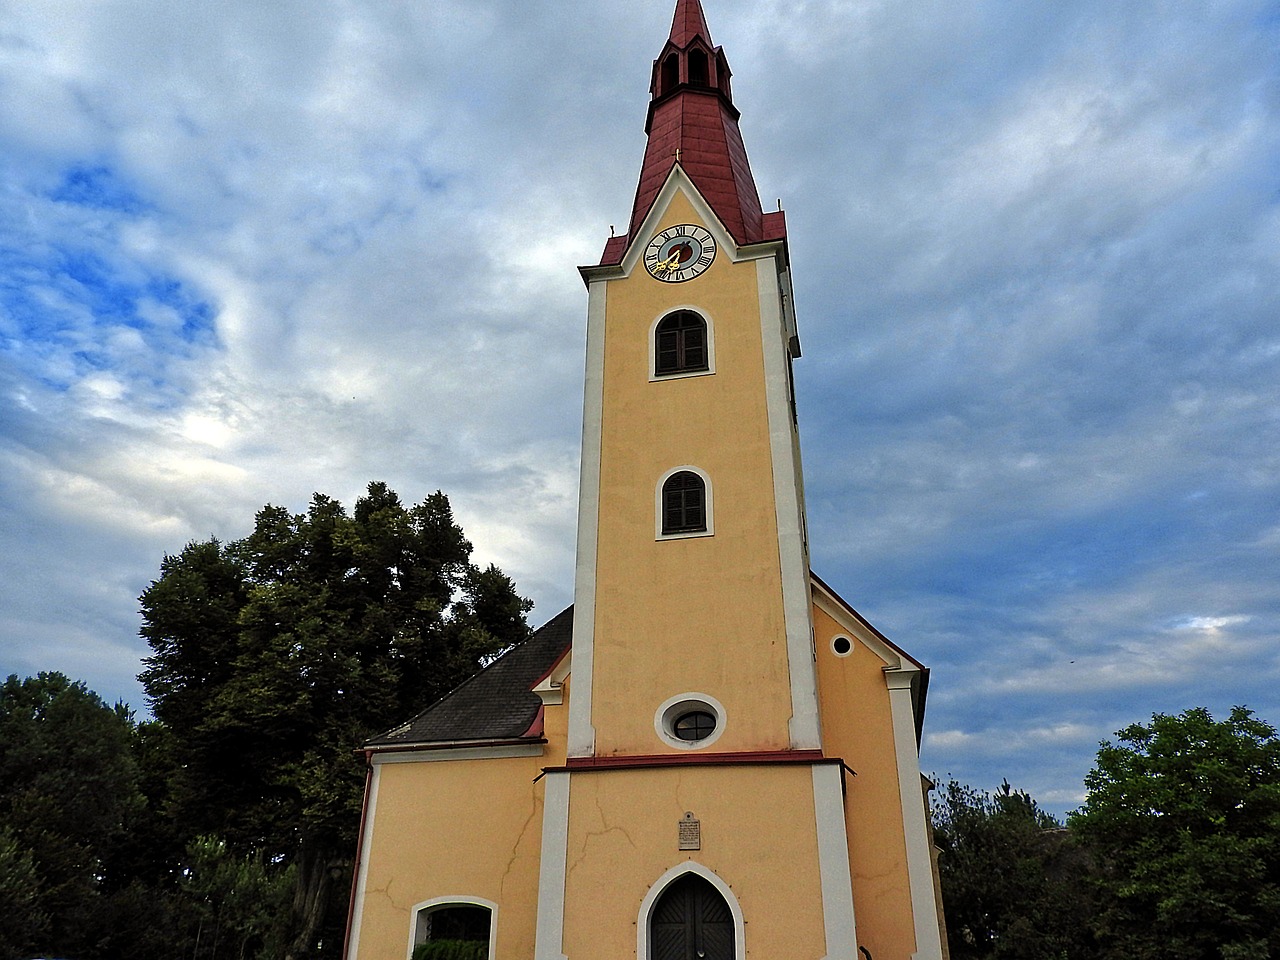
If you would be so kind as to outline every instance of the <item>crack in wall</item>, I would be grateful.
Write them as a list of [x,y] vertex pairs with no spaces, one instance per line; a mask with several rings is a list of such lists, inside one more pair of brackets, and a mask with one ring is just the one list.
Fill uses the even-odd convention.
[[511,856],[499,881],[498,887],[500,892],[505,894],[505,887],[507,880],[520,856],[520,849],[529,830],[539,811],[539,805],[535,803],[531,805],[529,814],[521,828],[513,846]]
[[598,830],[588,830],[585,834],[580,854],[569,866],[567,875],[573,873],[585,860],[593,840],[605,837],[615,832],[621,834],[635,851],[639,848],[626,829],[619,825],[610,826],[607,821],[597,791],[593,798],[597,816],[602,828]]

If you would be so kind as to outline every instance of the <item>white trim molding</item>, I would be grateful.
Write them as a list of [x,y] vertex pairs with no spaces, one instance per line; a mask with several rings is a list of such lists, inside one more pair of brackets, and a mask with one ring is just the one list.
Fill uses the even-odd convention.
[[[670,468],[658,480],[655,486],[655,540],[660,541],[709,537],[714,535],[714,498],[711,478],[706,472],[697,466],[686,464]],[[675,533],[663,533],[664,504],[663,499],[663,487],[671,477],[680,472],[690,472],[702,479],[704,487],[704,506],[705,530]]]
[[566,771],[548,771],[544,778],[544,813],[540,860],[534,960],[566,960],[563,950],[569,816],[570,773]]
[[620,265],[622,276],[628,276],[641,266],[644,250],[650,238],[657,232],[657,228],[678,192],[684,195],[692,207],[696,216],[713,236],[718,249],[735,262],[739,259],[737,245],[714,211],[677,161],[655,198],[643,222],[629,239],[629,248]]
[[411,960],[413,951],[420,942],[418,938],[418,928],[420,916],[423,912],[434,912],[431,908],[441,909],[453,905],[476,906],[487,908],[490,913],[490,923],[488,949],[488,957],[492,960],[496,951],[498,904],[485,898],[471,895],[458,895],[456,896],[438,896],[415,904],[410,910],[410,928],[409,945],[405,960]]
[[818,863],[822,893],[824,931],[827,951],[825,960],[859,960],[856,947],[857,942],[846,824],[843,801],[843,771],[838,763],[825,763],[812,766],[815,819],[817,829]]
[[575,572],[572,648],[574,660],[573,690],[569,706],[567,753],[568,757],[588,757],[594,755],[595,741],[592,710],[592,680],[603,419],[606,294],[607,280],[592,280],[588,287],[588,310],[577,550]]
[[533,692],[538,694],[544,705],[559,705],[563,704],[564,684],[571,672],[572,660],[572,652],[566,652],[548,675],[533,688]]
[[399,763],[435,762],[457,760],[494,759],[543,756],[544,750],[543,743],[528,744],[462,745],[432,749],[380,752],[372,754],[370,761],[376,770],[380,765]]
[[693,873],[708,881],[726,901],[734,921],[735,959],[743,960],[747,957],[745,939],[745,920],[739,903],[731,888],[714,872],[696,861],[688,860],[670,868],[651,886],[642,901],[637,919],[637,960],[651,960],[650,925],[653,909],[658,899],[672,883],[686,874]]
[[921,672],[915,668],[886,668],[884,672],[889,693],[907,860],[908,878],[916,944],[913,960],[942,960],[942,948],[930,843],[917,747],[912,687]]
[[354,905],[348,939],[347,960],[356,960],[360,943],[362,916],[365,903],[368,868],[373,840],[380,779],[380,768],[373,766],[369,780],[367,804],[364,815],[359,864],[354,894]]
[[795,749],[821,749],[815,656],[798,447],[790,407],[790,395],[787,366],[788,338],[782,312],[782,297],[776,257],[766,257],[756,261],[767,410],[774,485],[774,495],[790,683],[792,717],[789,722],[791,746]]
[[[651,383],[713,375],[715,371],[714,322],[705,308],[688,304],[682,304],[665,309],[654,319],[650,326],[648,334],[648,379]],[[682,311],[695,313],[703,320],[706,330],[706,340],[705,344],[707,363],[707,369],[663,374],[656,374],[657,355],[656,344],[657,325],[670,315]]]

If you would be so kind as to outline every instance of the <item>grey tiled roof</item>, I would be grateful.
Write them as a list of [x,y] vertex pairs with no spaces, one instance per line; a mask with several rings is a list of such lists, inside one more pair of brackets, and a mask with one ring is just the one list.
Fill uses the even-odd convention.
[[366,747],[375,747],[474,740],[488,741],[520,738],[528,731],[542,704],[541,698],[531,689],[551,668],[570,645],[572,635],[573,609],[572,605],[538,629],[524,642],[516,646],[409,721],[368,741]]

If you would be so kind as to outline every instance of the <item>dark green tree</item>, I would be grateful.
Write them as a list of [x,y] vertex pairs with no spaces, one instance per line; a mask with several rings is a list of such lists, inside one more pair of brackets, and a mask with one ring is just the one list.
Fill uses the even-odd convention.
[[221,958],[276,957],[284,953],[289,915],[288,906],[294,883],[293,870],[271,870],[259,853],[237,857],[220,838],[200,836],[190,842],[181,881],[182,922],[185,926],[184,954],[196,960],[217,960]]
[[1089,861],[1056,819],[1041,810],[1026,792],[1013,790],[1006,780],[993,795],[951,780],[934,800],[932,812],[950,953],[955,960],[1067,960],[1093,956],[1088,930],[1091,907],[1084,882]]
[[48,933],[50,917],[40,906],[40,880],[31,851],[22,844],[7,826],[0,830],[0,957],[5,960],[31,955],[45,939]]
[[1156,713],[1149,724],[1135,724],[1117,732],[1117,742],[1104,742],[1086,782],[1087,802],[1070,820],[1071,828],[1092,846],[1100,860],[1103,910],[1097,919],[1102,956],[1138,960],[1239,960],[1280,956],[1280,742],[1274,727],[1254,717],[1250,710],[1236,706],[1225,721],[1215,721],[1207,710],[1197,707],[1174,717]]
[[114,899],[120,890],[113,866],[128,837],[128,827],[144,810],[132,750],[132,720],[124,706],[108,707],[97,695],[59,673],[44,673],[22,680],[12,675],[0,687],[0,822],[7,826],[0,836],[0,913],[7,917],[0,924],[16,923],[7,956],[20,954],[24,937],[49,955],[100,956],[107,950]]
[[177,774],[169,787],[168,808],[189,833],[224,838],[235,856],[265,855],[274,868],[293,870],[292,937],[285,955],[292,958],[339,953],[348,871],[359,817],[365,770],[353,751],[363,740],[420,710],[478,669],[485,658],[526,637],[528,603],[498,569],[478,569],[444,494],[438,492],[408,509],[385,484],[373,482],[350,514],[334,499],[317,493],[303,515],[268,505],[258,513],[252,534],[236,543],[200,542],[164,559],[160,576],[142,596],[143,634],[153,651],[141,676],[156,718],[167,729]]

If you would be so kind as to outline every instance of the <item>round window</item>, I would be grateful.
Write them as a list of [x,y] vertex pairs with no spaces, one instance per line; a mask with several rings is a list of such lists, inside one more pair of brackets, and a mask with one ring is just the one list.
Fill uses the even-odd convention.
[[682,741],[693,742],[704,740],[712,734],[716,727],[716,718],[710,713],[703,711],[691,711],[678,717],[673,726],[674,735]]
[[842,636],[837,636],[832,640],[831,645],[834,653],[842,657],[846,656],[852,651],[852,642],[848,637]]
[[654,729],[660,740],[669,746],[682,750],[695,750],[704,748],[717,741],[725,730],[726,718],[723,706],[715,699],[705,694],[691,692],[671,697],[658,707],[654,717]]

